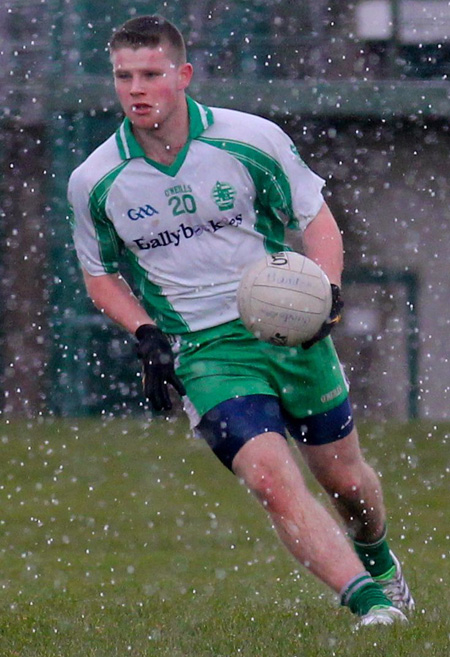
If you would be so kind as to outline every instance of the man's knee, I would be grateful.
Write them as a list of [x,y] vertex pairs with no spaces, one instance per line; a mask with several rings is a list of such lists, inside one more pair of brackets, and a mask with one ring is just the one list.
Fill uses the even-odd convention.
[[270,464],[262,462],[258,463],[255,463],[253,469],[246,471],[244,475],[240,478],[250,491],[255,494],[258,498],[267,505],[274,499],[274,496],[278,489],[279,483],[279,478]]
[[333,476],[329,474],[323,484],[325,489],[331,497],[337,500],[340,499],[351,502],[356,503],[361,501],[363,496],[363,480],[360,472],[356,471],[341,471]]
[[365,496],[368,494],[373,503],[377,496],[382,497],[380,482],[372,469],[363,461],[353,467],[343,468],[338,468],[334,472],[330,472],[322,483],[322,485],[332,498],[343,502],[354,507],[359,506],[364,507],[366,502]]
[[267,506],[275,504],[277,499],[284,496],[293,486],[298,486],[301,475],[295,462],[283,437],[274,433],[257,437],[244,445],[233,460],[232,470],[255,495]]

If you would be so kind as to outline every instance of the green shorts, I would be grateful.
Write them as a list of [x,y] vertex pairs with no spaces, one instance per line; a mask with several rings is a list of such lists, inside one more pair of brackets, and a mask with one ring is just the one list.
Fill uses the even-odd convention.
[[174,350],[176,354],[176,370],[186,388],[185,408],[193,427],[197,425],[203,415],[218,404],[231,398],[257,394],[273,395],[279,399],[282,407],[295,418],[302,418],[331,410],[342,403],[348,397],[348,385],[332,341],[329,337],[317,343],[307,351],[300,347],[275,346],[258,340],[243,326],[239,319],[226,324],[181,336]]

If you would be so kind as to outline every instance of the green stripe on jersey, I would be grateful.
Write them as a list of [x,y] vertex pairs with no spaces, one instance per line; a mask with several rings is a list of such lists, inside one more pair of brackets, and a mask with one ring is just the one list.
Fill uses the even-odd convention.
[[275,211],[262,205],[261,201],[257,198],[255,202],[255,211],[257,218],[255,225],[255,230],[264,236],[264,240],[265,250],[269,253],[275,253],[282,251],[293,250],[285,242],[285,226]]
[[142,302],[150,316],[164,332],[172,334],[182,334],[188,332],[190,328],[182,316],[175,310],[170,302],[163,292],[161,287],[150,281],[146,270],[141,266],[137,257],[131,251],[126,250],[125,255],[130,266],[131,273],[134,281],[138,288],[142,298]]
[[112,184],[123,169],[127,166],[128,162],[123,162],[103,177],[95,186],[90,193],[89,202],[89,208],[97,236],[101,261],[106,273],[116,273],[118,269],[119,258],[123,243],[118,236],[112,223],[106,215],[106,203],[109,191]]

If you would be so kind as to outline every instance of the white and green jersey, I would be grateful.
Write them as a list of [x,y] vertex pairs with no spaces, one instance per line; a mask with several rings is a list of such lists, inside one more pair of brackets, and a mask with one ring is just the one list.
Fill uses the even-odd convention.
[[69,184],[69,199],[74,215],[74,241],[81,265],[90,275],[97,276],[118,272],[121,259],[127,259],[147,312],[165,332],[179,334],[219,325],[237,318],[236,291],[244,268],[267,253],[285,249],[285,228],[303,230],[318,212],[323,202],[321,191],[324,182],[304,164],[291,140],[279,127],[266,119],[236,111],[203,106],[188,98],[190,129],[188,141],[172,165],[166,166],[149,159],[134,137],[129,120],[125,119],[118,131],[92,153],[72,174]]

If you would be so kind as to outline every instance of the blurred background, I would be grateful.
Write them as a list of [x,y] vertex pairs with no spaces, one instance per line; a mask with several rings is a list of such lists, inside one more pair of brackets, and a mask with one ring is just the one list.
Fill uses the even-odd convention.
[[129,336],[103,319],[86,298],[72,244],[67,216],[66,189],[69,173],[118,126],[122,118],[114,96],[107,46],[111,31],[132,16],[156,12],[175,22],[185,35],[196,76],[190,92],[198,101],[257,113],[279,123],[294,140],[303,159],[327,181],[326,197],[343,232],[346,250],[345,307],[344,320],[336,332],[336,342],[351,382],[356,415],[365,419],[449,418],[450,239],[448,198],[450,90],[450,3],[446,0],[303,0],[178,0],[163,2],[132,0],[3,0],[0,10],[0,324],[0,414],[4,417],[49,415],[127,415],[144,411],[138,365]]

